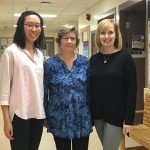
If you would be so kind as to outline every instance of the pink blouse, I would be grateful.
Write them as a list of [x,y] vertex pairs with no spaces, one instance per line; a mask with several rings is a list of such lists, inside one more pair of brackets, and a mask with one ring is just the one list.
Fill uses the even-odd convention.
[[1,59],[0,80],[0,105],[9,105],[10,120],[11,119],[12,120],[15,113],[18,116],[23,119],[27,119],[32,118],[41,119],[45,118],[45,116],[43,104],[43,56],[41,52],[37,49],[34,55],[34,60],[30,58],[28,51],[24,49],[24,51],[15,44],[13,44],[7,48],[3,54]]

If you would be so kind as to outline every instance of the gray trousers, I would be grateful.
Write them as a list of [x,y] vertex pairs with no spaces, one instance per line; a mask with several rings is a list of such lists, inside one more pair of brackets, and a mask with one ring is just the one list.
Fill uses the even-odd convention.
[[98,135],[102,144],[103,148],[103,150],[118,150],[119,148],[120,143],[123,133],[123,129],[120,127],[115,126],[105,122],[102,120],[94,120],[94,124]]

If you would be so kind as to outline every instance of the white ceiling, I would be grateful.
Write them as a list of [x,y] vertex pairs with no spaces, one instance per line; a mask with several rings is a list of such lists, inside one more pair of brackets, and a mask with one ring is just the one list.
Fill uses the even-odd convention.
[[[55,18],[48,19],[44,18],[44,23],[47,27],[46,30],[49,30],[56,31],[62,26],[66,24],[70,24],[76,26],[77,26],[77,22],[78,16],[100,1],[101,0],[0,0],[0,29],[4,28],[9,29],[7,28],[12,28],[13,30],[13,25],[16,24],[17,18],[12,15],[15,13],[20,13],[26,10],[33,10],[39,13],[50,14],[55,14],[58,16]],[[49,2],[52,4],[41,4],[41,2]]]

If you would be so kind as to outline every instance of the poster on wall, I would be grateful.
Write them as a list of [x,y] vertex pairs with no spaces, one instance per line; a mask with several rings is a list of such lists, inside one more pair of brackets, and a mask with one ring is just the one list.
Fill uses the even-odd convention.
[[81,42],[79,46],[79,53],[84,55],[89,58],[90,54],[89,48],[90,46],[89,40],[90,41],[89,37],[90,33],[89,30],[90,32],[90,26],[87,26],[81,29],[80,30],[80,36]]
[[132,35],[132,49],[143,50],[144,50],[144,35]]
[[8,46],[12,44],[13,43],[13,39],[12,38],[8,38],[7,42],[8,44]]
[[97,51],[95,43],[95,33],[96,31],[97,30],[91,32],[91,55],[93,55],[97,53]]
[[6,46],[7,44],[7,38],[1,38],[0,41],[2,46]]
[[87,57],[89,57],[89,42],[87,41],[83,41],[83,55]]

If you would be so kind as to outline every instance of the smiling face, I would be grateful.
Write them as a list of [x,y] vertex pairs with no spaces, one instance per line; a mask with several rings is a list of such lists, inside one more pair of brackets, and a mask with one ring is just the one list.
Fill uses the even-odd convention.
[[61,51],[74,52],[74,51],[76,47],[76,39],[77,41],[76,36],[74,32],[70,32],[68,33],[61,38],[60,45],[60,49]]
[[24,25],[24,29],[26,41],[26,43],[34,44],[35,41],[39,38],[41,31],[41,27],[40,18],[38,16],[34,15],[30,15],[25,17]]
[[103,20],[99,22],[95,35],[95,41],[96,47],[98,51],[109,50],[109,51],[114,49],[115,50],[117,49],[118,50],[122,49],[122,38],[121,33],[119,27],[119,25],[112,19],[103,19]]
[[107,24],[107,26],[103,26],[105,27],[100,31],[99,39],[103,49],[114,47],[114,44],[116,37],[114,26],[112,23],[108,23],[110,24]]

